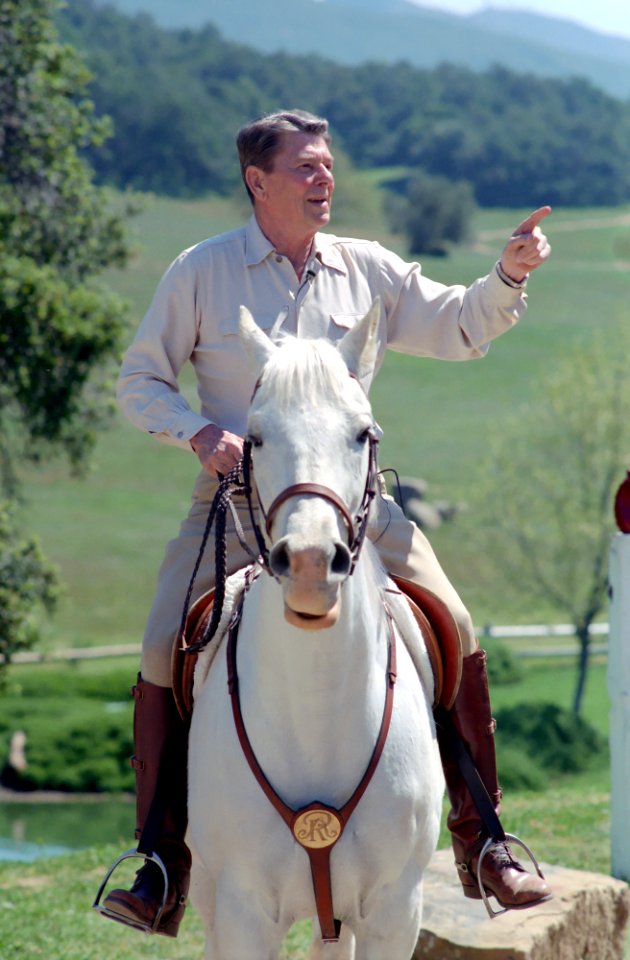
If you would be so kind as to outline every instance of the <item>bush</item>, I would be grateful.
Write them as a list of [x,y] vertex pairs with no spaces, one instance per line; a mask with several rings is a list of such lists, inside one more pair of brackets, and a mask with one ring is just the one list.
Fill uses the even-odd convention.
[[488,678],[491,691],[493,685],[506,685],[518,682],[523,679],[524,671],[522,665],[506,645],[494,639],[487,639],[481,644],[488,654],[487,665]]
[[[72,697],[64,700],[54,699],[27,700],[20,698],[5,698],[2,702],[3,711],[0,717],[0,752],[3,784],[19,790],[41,789],[84,792],[125,791],[133,789],[133,775],[129,765],[129,758],[133,752],[132,741],[132,703],[110,705],[85,698]],[[12,735],[18,731],[26,733],[26,768],[20,772],[7,764]]]
[[500,788],[507,793],[515,791],[543,791],[548,786],[549,776],[536,761],[534,757],[520,748],[509,746],[503,747],[499,741],[497,747],[497,759]]
[[407,180],[405,197],[391,196],[386,203],[386,212],[392,229],[405,235],[410,253],[443,256],[447,254],[450,245],[463,242],[469,234],[471,219],[475,209],[473,190],[469,183],[464,181],[454,182],[442,176],[430,176],[420,171]]
[[572,712],[551,703],[523,703],[499,710],[496,715],[498,742],[504,747],[509,747],[512,752],[519,752],[527,758],[527,762],[532,762],[548,772],[561,773],[575,773],[586,770],[597,758],[606,757],[607,745],[605,739],[585,720]]

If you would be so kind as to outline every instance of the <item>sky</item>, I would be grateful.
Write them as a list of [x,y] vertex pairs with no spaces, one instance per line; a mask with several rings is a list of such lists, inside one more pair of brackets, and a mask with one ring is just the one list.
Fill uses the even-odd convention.
[[630,39],[630,0],[513,0],[509,3],[504,0],[444,0],[414,0],[421,5],[434,7],[446,12],[469,13],[491,6],[509,9],[521,9],[539,13],[549,16],[572,20],[602,33],[620,36]]

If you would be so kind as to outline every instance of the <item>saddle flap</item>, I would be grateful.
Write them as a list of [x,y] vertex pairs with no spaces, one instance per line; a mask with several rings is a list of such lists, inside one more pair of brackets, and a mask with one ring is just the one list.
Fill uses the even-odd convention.
[[433,669],[435,682],[434,706],[442,705],[447,711],[452,707],[461,681],[463,654],[461,638],[456,622],[445,604],[429,590],[407,579],[395,576],[390,577],[405,596],[424,638]]
[[173,685],[173,695],[182,720],[189,723],[192,715],[193,701],[193,686],[195,670],[198,658],[198,653],[189,653],[185,650],[189,645],[194,645],[202,636],[211,618],[215,591],[213,589],[200,596],[191,607],[186,620],[185,634],[182,647],[180,635],[176,637],[173,647],[171,661],[171,670]]

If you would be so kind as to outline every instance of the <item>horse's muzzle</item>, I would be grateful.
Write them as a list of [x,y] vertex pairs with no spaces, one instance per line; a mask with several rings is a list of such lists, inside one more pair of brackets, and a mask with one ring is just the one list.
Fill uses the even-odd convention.
[[291,549],[291,537],[285,537],[274,546],[270,554],[270,568],[282,585],[285,604],[285,618],[293,625],[306,630],[323,629],[334,625],[338,618],[340,605],[339,588],[349,574],[351,567],[351,553],[344,544],[331,542],[323,546]]

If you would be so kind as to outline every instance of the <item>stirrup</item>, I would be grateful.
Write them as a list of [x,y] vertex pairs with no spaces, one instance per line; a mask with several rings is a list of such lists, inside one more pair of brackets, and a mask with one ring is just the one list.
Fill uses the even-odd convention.
[[545,879],[537,860],[529,846],[513,834],[505,833],[504,838],[497,840],[490,836],[485,842],[480,853],[477,866],[477,881],[482,900],[490,918],[493,919],[509,911],[512,907],[505,907],[500,910],[494,910],[491,906],[481,878],[481,869],[483,860],[490,848],[499,843],[509,842],[518,846],[524,850],[530,859],[539,877],[544,880]]
[[[108,871],[99,889],[93,904],[93,909],[105,916],[118,922],[148,934],[156,933],[166,905],[168,893],[168,876],[166,868],[162,860],[157,853],[146,854],[132,848],[121,855],[116,859]],[[163,894],[161,904],[152,923],[144,922],[120,915],[100,902],[110,877],[122,862],[130,859],[140,859],[153,863],[160,869],[163,880]]]

